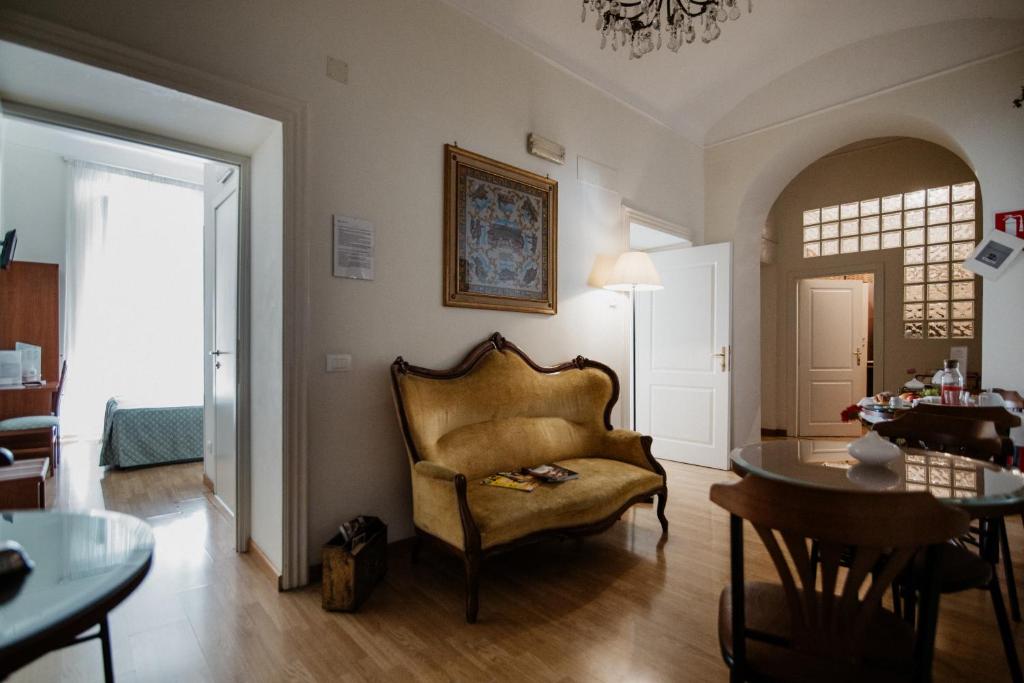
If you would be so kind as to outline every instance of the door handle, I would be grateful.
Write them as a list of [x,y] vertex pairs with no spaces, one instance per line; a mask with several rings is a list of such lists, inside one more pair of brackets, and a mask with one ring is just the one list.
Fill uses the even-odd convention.
[[856,361],[858,368],[861,364],[862,352],[859,346],[855,349],[854,354],[856,358]]
[[216,357],[223,355],[229,354],[231,352],[219,350],[214,350],[209,352],[209,355]]
[[718,358],[720,362],[720,368],[722,372],[728,371],[729,363],[729,346],[721,346],[721,352],[712,354],[712,358]]

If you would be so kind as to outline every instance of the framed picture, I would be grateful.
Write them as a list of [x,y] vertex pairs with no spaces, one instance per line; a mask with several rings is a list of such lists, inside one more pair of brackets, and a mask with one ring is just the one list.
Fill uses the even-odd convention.
[[490,309],[555,315],[557,305],[557,182],[451,145],[445,145],[444,283],[443,304],[449,306]]

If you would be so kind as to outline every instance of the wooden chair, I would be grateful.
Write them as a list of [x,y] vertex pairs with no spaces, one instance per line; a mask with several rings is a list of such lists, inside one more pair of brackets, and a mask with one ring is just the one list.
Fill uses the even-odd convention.
[[[53,447],[48,455],[51,464],[50,471],[52,477],[60,463],[60,432],[59,413],[62,394],[67,374],[67,360],[62,363],[57,387],[51,396],[51,411],[49,415],[34,415],[17,417],[0,420],[0,440],[9,439],[15,441],[20,439],[19,443],[23,443],[46,430],[53,433],[49,441]],[[19,437],[10,433],[19,432]]]
[[[924,492],[888,493],[826,490],[749,476],[735,484],[717,484],[711,487],[710,500],[730,512],[731,584],[720,594],[719,636],[723,657],[731,670],[730,681],[763,680],[807,681],[930,680],[938,605],[938,562],[942,544],[968,530],[968,516]],[[882,596],[920,550],[924,550],[926,582],[921,589],[920,618],[912,625],[882,606]],[[752,524],[768,551],[782,584],[744,581],[744,519]],[[816,589],[816,573],[810,550],[812,538],[820,551],[821,590]],[[839,574],[843,554],[852,558],[849,569]]]
[[939,451],[995,462],[1003,455],[1003,443],[992,421],[960,418],[944,414],[935,414],[918,410],[920,406],[893,420],[877,424],[874,431],[894,442],[903,440],[907,446]]
[[946,406],[924,403],[920,403],[910,411],[910,414],[918,413],[972,420],[991,421],[995,427],[997,434],[1002,441],[1003,449],[1002,457],[1005,459],[999,464],[1012,465],[1014,446],[1009,434],[1012,429],[1021,425],[1021,418],[1002,407],[996,406],[977,407],[963,406]]
[[[979,509],[973,513],[981,522],[976,530],[978,537],[971,542],[979,548],[978,554],[960,546],[945,547],[941,562],[940,590],[944,593],[958,592],[971,588],[985,589],[990,593],[1008,664],[1015,681],[1020,679],[1021,669],[1008,619],[997,570],[1001,548],[1002,561],[1007,587],[1007,595],[1013,619],[1020,622],[1021,614],[1005,524],[1006,509],[987,510]],[[961,410],[958,414],[978,416],[965,411],[989,411],[987,408],[963,408],[938,406],[922,411],[920,406],[898,418],[875,426],[877,432],[895,442],[902,440],[911,446],[957,454],[983,461],[1002,463],[1006,451],[994,421],[954,416],[953,411]],[[912,618],[914,595],[904,594],[904,612]],[[1014,417],[1001,408],[994,409]]]

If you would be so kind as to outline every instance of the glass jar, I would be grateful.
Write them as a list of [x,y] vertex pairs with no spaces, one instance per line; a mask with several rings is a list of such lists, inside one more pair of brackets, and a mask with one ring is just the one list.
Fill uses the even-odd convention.
[[963,405],[964,379],[958,368],[958,361],[953,359],[944,361],[944,367],[941,377],[941,404],[957,406]]

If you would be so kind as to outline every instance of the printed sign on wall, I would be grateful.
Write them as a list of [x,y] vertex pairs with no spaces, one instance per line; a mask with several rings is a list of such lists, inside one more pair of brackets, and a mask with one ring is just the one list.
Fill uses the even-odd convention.
[[1024,209],[1013,211],[995,213],[995,227],[999,230],[1022,239],[1024,239]]

